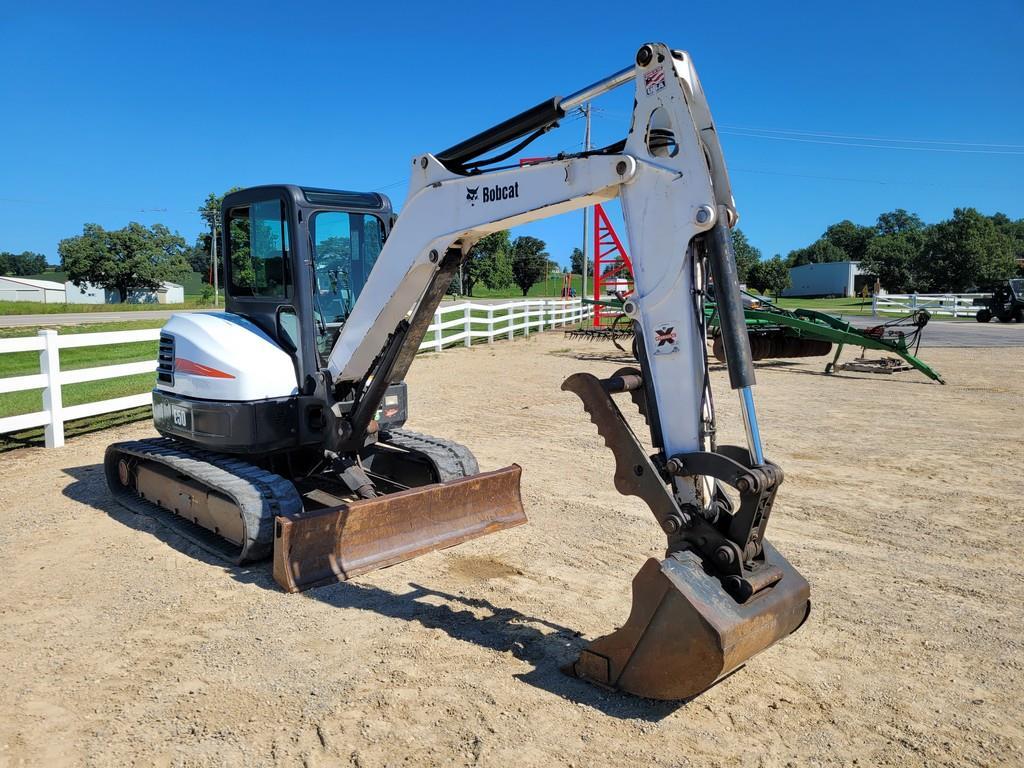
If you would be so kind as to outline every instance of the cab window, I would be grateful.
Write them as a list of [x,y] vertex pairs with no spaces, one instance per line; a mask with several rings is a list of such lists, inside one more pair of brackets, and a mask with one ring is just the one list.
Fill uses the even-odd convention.
[[370,274],[383,245],[383,229],[381,221],[373,215],[331,211],[317,213],[313,220],[313,237],[316,284],[316,307],[326,324],[341,324],[347,319]]
[[284,298],[290,294],[289,260],[291,239],[284,200],[274,199],[231,209],[228,216],[229,250],[228,258],[230,289],[233,295],[241,297]]

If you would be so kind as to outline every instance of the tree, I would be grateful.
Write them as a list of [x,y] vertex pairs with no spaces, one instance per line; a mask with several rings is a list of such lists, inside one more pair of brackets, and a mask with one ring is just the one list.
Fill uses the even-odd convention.
[[524,236],[516,238],[512,245],[512,267],[514,282],[522,290],[523,296],[527,295],[531,287],[545,278],[549,256],[545,249],[546,245],[543,241],[531,236]]
[[1013,253],[1013,241],[998,229],[993,221],[973,208],[956,208],[952,218],[929,227],[926,242],[920,256],[918,270],[931,290],[962,292],[974,287],[984,287],[1007,279],[1015,274],[1017,268]]
[[237,186],[232,186],[224,193],[217,195],[212,192],[208,194],[206,199],[200,207],[198,211],[206,223],[207,228],[212,228],[215,223],[220,226],[220,213],[223,203],[224,197],[228,194],[243,189]]
[[919,286],[917,267],[920,261],[924,240],[924,232],[911,229],[875,236],[869,244],[865,255],[860,265],[863,272],[876,276],[883,287],[890,292],[903,293],[917,290]]
[[768,294],[778,297],[791,283],[788,264],[780,255],[776,254],[771,259],[759,261],[751,267],[746,281],[762,294]]
[[789,266],[801,266],[805,264],[839,262],[849,260],[847,253],[836,245],[824,238],[820,238],[809,246],[791,251],[788,256],[787,261]]
[[511,244],[508,230],[500,230],[484,237],[477,242],[464,262],[462,267],[463,289],[468,296],[472,296],[474,287],[479,281],[493,290],[512,286],[511,265]]
[[189,268],[185,255],[185,240],[160,223],[148,228],[133,221],[121,230],[108,231],[96,224],[84,224],[82,235],[62,240],[58,248],[62,266],[75,286],[88,283],[119,291],[121,301],[126,301],[131,289],[156,290],[162,282],[180,277]]
[[899,208],[891,212],[879,214],[875,228],[878,235],[886,235],[899,234],[907,232],[920,232],[926,228],[920,217],[901,208]]
[[762,256],[761,251],[751,244],[742,230],[738,228],[732,230],[732,239],[735,255],[736,264],[740,282],[746,282],[751,268],[760,261]]
[[[224,197],[228,194],[240,190],[242,187],[233,186],[224,193],[220,195],[209,193],[203,203],[197,210],[206,225],[206,231],[200,233],[194,245],[187,250],[186,257],[192,271],[200,273],[204,280],[210,281],[210,274],[212,247],[211,242],[211,231],[216,223],[218,235],[221,229],[220,213]],[[218,262],[222,263],[223,254],[218,254]]]
[[848,219],[829,226],[821,238],[843,251],[846,255],[846,260],[859,261],[863,259],[869,244],[876,234],[874,227],[858,225]]
[[0,275],[19,276],[40,274],[46,270],[47,265],[45,255],[29,251],[25,251],[19,254],[8,252],[0,252]]
[[[573,249],[570,259],[570,269],[573,274],[583,274],[584,260],[583,251],[577,247]],[[588,257],[586,260],[587,274],[592,276],[593,272],[593,264],[592,259]]]
[[990,217],[999,232],[1010,239],[1014,259],[1018,265],[1018,274],[1024,277],[1024,218],[1013,220],[1004,214],[998,212]]
[[211,250],[210,246],[211,236],[209,232],[198,234],[194,244],[186,249],[184,256],[189,265],[190,270],[199,273],[204,281],[209,282],[213,281],[210,275],[211,257]]

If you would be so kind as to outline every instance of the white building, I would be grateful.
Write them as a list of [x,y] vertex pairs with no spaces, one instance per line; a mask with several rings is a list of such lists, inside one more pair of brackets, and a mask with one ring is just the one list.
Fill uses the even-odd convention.
[[133,290],[129,292],[128,303],[158,304],[179,304],[184,303],[184,289],[182,285],[164,281],[156,291],[140,290]]
[[77,286],[71,281],[65,282],[65,290],[68,303],[77,304],[99,304],[114,303],[109,298],[110,293],[107,289],[87,283]]
[[782,296],[807,298],[814,297],[851,297],[856,295],[866,283],[871,288],[874,282],[874,277],[862,272],[859,267],[860,262],[844,261],[842,262],[814,263],[790,268],[791,285],[782,291]]
[[[66,286],[67,303],[101,304],[115,304],[121,302],[119,291],[115,289],[107,289],[87,283],[77,286],[68,280]],[[184,303],[184,289],[182,285],[168,282],[164,282],[159,289],[153,291],[140,289],[130,291],[127,303],[154,304],[179,304]]]
[[64,303],[66,299],[65,286],[59,283],[51,281],[9,276],[0,276],[0,301],[24,301],[44,303]]

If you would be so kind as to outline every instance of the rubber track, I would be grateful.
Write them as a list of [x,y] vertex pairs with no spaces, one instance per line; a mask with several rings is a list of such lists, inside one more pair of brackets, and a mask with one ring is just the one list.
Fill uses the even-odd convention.
[[[275,515],[294,515],[302,511],[302,500],[293,484],[287,479],[227,455],[190,447],[166,438],[156,438],[146,440],[117,443],[107,447],[105,469],[108,486],[117,500],[132,511],[150,516],[205,550],[239,564],[265,558],[272,553]],[[136,495],[121,485],[118,476],[118,459],[126,455],[169,467],[232,499],[241,509],[247,540],[239,552],[235,546],[216,535]]]
[[[134,512],[152,517],[166,527],[208,552],[238,564],[264,559],[273,552],[274,518],[278,515],[292,515],[303,511],[302,500],[293,484],[285,478],[227,455],[189,446],[167,438],[154,439],[117,443],[108,447],[105,460],[105,470],[108,487],[118,502]],[[232,499],[242,511],[247,540],[241,550],[215,534],[139,496],[120,485],[117,466],[119,459],[124,455],[166,466]],[[434,467],[440,483],[479,473],[478,463],[469,448],[455,442],[406,430],[392,430],[381,435],[381,442],[424,456]]]
[[424,455],[431,461],[437,471],[439,483],[480,473],[479,467],[474,455],[467,447],[455,442],[403,429],[395,429],[382,434],[380,438],[381,442],[416,453]]

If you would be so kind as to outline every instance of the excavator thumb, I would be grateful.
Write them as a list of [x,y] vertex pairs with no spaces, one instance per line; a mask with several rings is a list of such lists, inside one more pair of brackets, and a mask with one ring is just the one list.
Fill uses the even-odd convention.
[[[698,694],[760,652],[797,629],[809,615],[809,586],[802,577],[762,536],[782,472],[771,463],[752,467],[744,449],[724,445],[715,453],[700,452],[673,458],[660,467],[647,455],[611,397],[612,392],[629,392],[643,415],[647,412],[641,371],[626,367],[604,381],[584,372],[569,377],[561,388],[576,393],[616,459],[615,486],[622,494],[639,496],[648,504],[669,539],[666,559],[649,559],[633,579],[633,602],[629,618],[621,628],[592,642],[568,669],[572,674],[604,686],[655,699],[688,699]],[[713,520],[693,507],[679,506],[667,484],[672,476],[714,478]],[[734,509],[721,484],[733,487],[740,495],[739,507]],[[752,528],[756,534],[737,543],[737,531]]]
[[465,541],[527,522],[520,495],[520,466],[513,465],[501,469],[309,512],[277,517],[275,524],[273,577],[286,591],[294,592],[342,580],[407,560],[428,552],[453,546]]

